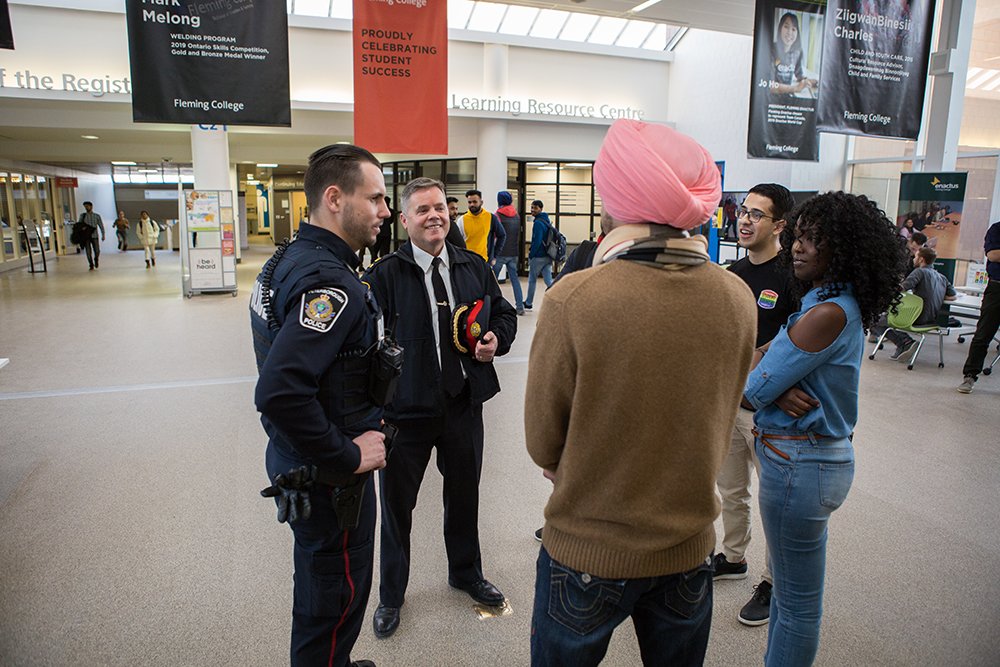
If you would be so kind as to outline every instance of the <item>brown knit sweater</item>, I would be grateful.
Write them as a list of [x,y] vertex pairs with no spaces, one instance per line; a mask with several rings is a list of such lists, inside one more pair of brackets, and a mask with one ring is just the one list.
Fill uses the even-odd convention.
[[531,347],[525,402],[526,447],[537,466],[558,470],[553,492],[545,510],[544,546],[556,561],[579,571],[610,578],[641,578],[687,571],[704,561],[716,545],[713,523],[720,510],[715,480],[726,453],[753,351],[756,328],[756,306],[744,281],[711,262],[674,272],[621,259],[564,277],[546,295]]

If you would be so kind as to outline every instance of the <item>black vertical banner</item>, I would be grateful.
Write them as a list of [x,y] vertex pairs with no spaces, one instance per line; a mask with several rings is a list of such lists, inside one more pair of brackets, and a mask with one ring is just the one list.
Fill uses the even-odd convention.
[[935,4],[934,0],[911,0],[907,2],[873,2],[869,0],[830,0],[824,49],[818,124],[821,131],[917,139],[922,117]]
[[126,0],[134,121],[200,124],[290,126],[288,58],[288,35],[286,3],[278,0],[228,0],[224,2],[206,2],[202,0],[172,0],[160,3]]
[[14,45],[13,34],[9,11],[8,0],[0,0],[0,48],[14,50]]
[[818,137],[816,126],[817,82],[819,77],[825,19],[826,0],[758,0],[756,4],[747,157],[818,161]]

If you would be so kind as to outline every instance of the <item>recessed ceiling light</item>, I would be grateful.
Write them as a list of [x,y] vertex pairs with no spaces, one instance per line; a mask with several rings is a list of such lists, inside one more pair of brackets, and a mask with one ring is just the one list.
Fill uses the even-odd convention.
[[112,165],[121,166],[135,166],[137,163],[134,161],[112,161],[111,163]]
[[279,164],[275,163],[256,163],[257,168],[277,168]]
[[543,166],[548,165],[548,162],[527,162],[526,165],[529,166]]
[[81,135],[81,139],[82,138],[89,140],[98,140],[99,138],[98,136],[94,135]]

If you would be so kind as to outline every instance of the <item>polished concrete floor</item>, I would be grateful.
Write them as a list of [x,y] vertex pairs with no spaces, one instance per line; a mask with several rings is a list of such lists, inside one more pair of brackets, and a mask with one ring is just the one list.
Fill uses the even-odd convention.
[[[0,357],[12,360],[0,372],[0,665],[276,665],[287,661],[292,574],[290,530],[274,521],[274,506],[256,493],[264,486],[263,455],[266,440],[252,403],[255,373],[247,316],[249,285],[269,250],[256,244],[243,256],[238,297],[211,295],[183,299],[177,253],[161,253],[156,269],[146,270],[140,252],[117,253],[108,242],[99,270],[89,273],[83,256],[59,257],[44,276],[17,271],[0,274]],[[981,379],[971,396],[956,393],[967,345],[945,342],[945,369],[938,369],[933,346],[911,371],[887,358],[863,362],[861,420],[856,433],[857,474],[850,496],[831,521],[825,618],[818,665],[1000,665],[1000,576],[1000,454],[1000,374]],[[549,486],[524,452],[522,410],[528,353],[535,315],[522,316],[516,346],[497,366],[504,391],[485,407],[487,442],[481,501],[481,530],[485,573],[509,596],[511,615],[480,620],[467,596],[447,588],[441,527],[440,476],[429,468],[415,518],[411,583],[399,632],[389,640],[375,640],[367,623],[354,652],[384,665],[527,665],[536,541]],[[706,664],[760,665],[767,629],[741,627],[735,616],[759,577],[762,549],[758,539],[750,547],[751,578],[717,583],[712,633]],[[616,632],[605,665],[640,664],[630,622]],[[676,397],[664,409],[685,409]]]

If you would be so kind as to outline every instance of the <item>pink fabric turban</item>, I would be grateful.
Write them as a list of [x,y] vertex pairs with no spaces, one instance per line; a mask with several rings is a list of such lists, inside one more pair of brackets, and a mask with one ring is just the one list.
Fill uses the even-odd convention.
[[608,213],[619,223],[658,223],[685,230],[704,224],[716,211],[721,199],[721,179],[719,171],[708,151],[691,138],[666,126],[631,120],[619,119],[611,126],[604,140],[593,169],[594,183]]

